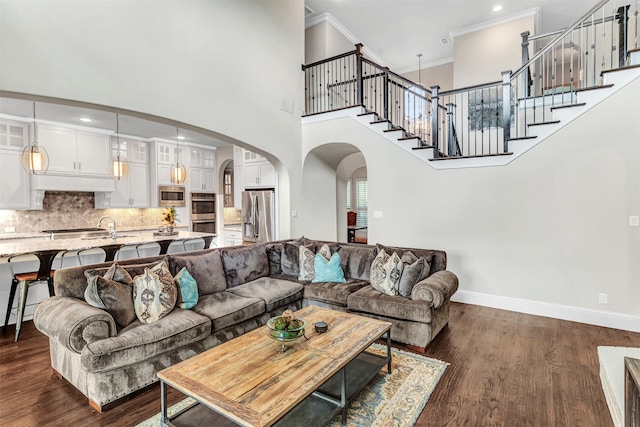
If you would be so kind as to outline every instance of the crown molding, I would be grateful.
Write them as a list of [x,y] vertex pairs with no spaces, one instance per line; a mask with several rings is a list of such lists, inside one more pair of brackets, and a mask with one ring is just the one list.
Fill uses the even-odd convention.
[[[326,12],[319,14],[310,14],[305,19],[305,29],[319,24],[325,22],[329,24],[333,27],[354,45],[362,42],[331,14]],[[363,43],[363,52],[364,56],[381,66],[386,66],[386,62],[376,54]]]
[[540,21],[541,10],[540,7],[535,7],[524,11],[506,16],[501,18],[485,22],[455,30],[452,31],[448,34],[450,39],[452,40],[456,37],[500,25],[516,20],[532,16],[534,16],[534,28],[537,34],[541,28]]

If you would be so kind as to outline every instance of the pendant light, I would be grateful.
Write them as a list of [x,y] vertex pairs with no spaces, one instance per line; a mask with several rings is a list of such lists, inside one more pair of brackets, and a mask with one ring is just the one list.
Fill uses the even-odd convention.
[[36,113],[35,100],[33,103],[33,127],[34,137],[32,145],[26,147],[23,151],[23,166],[30,174],[43,175],[47,172],[49,164],[48,154],[45,148],[38,145],[38,139],[36,117]]
[[126,157],[122,155],[120,150],[119,129],[119,115],[120,114],[116,113],[116,141],[117,147],[115,156],[111,157],[108,168],[109,174],[113,179],[118,180],[126,179],[128,175],[129,170],[129,166]]
[[171,182],[177,184],[183,184],[186,179],[186,170],[184,165],[180,163],[179,137],[179,131],[176,127],[176,154],[175,152],[176,159],[175,163],[171,165],[170,176]]

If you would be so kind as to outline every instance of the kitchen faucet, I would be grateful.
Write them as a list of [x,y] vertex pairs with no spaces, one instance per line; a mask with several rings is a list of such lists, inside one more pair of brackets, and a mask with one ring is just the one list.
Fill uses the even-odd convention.
[[102,221],[106,218],[111,220],[112,221],[112,225],[109,229],[109,235],[113,240],[117,239],[116,225],[116,221],[110,216],[104,216],[99,219],[99,220],[96,227],[100,228]]

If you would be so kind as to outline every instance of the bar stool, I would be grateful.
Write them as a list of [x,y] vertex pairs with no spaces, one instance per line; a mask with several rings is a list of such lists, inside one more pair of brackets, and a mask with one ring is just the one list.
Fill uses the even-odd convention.
[[89,248],[81,250],[78,250],[76,254],[79,265],[84,265],[81,258],[82,254],[92,250],[99,249],[103,250],[105,254],[105,259],[101,262],[110,262],[115,260],[117,253],[124,244],[109,244],[111,245],[106,245],[98,247]]
[[184,252],[188,252],[187,248],[187,244],[194,244],[198,243],[202,245],[202,247],[198,247],[197,249],[193,249],[194,251],[203,249],[206,247],[206,243],[204,239],[202,238],[194,238],[192,239],[186,239],[182,241],[183,248]]
[[[51,250],[47,250],[30,253],[11,256],[8,260],[10,270],[13,277],[11,285],[9,298],[3,331],[6,331],[18,284],[20,285],[20,289],[19,296],[16,319],[16,324],[15,341],[18,341],[24,314],[29,287],[34,284],[42,282],[46,282],[49,290],[49,297],[54,295],[53,279],[55,271],[51,268],[56,255],[62,252],[67,252],[60,249],[55,249]],[[38,271],[36,272],[14,273],[11,264],[13,259],[26,255],[33,255],[37,257],[40,263]]]
[[209,249],[214,238],[214,236],[207,236],[203,238],[205,245],[204,244],[204,249]]
[[163,255],[167,254],[168,249],[171,243],[172,243],[176,240],[170,239],[166,240],[161,240],[153,242],[149,242],[143,243],[136,245],[136,250],[138,258],[140,258],[140,250],[143,246],[147,246],[153,243],[157,244],[159,247],[159,251],[158,255]]

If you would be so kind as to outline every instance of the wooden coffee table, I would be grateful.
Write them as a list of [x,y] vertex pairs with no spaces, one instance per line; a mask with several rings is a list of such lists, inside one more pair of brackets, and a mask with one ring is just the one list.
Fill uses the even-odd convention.
[[[285,352],[281,353],[281,344],[268,337],[268,327],[264,326],[159,372],[158,377],[161,383],[162,426],[204,425],[281,426],[308,426],[325,425],[341,413],[344,424],[348,404],[357,394],[387,364],[387,373],[391,373],[390,323],[352,314],[310,306],[296,312],[296,316],[307,320],[306,338],[287,345]],[[167,415],[167,384],[194,399],[198,402],[169,419]],[[388,353],[384,357],[365,352],[372,343],[386,335]],[[329,331],[321,335],[315,332],[313,324],[322,320],[329,325]]]

